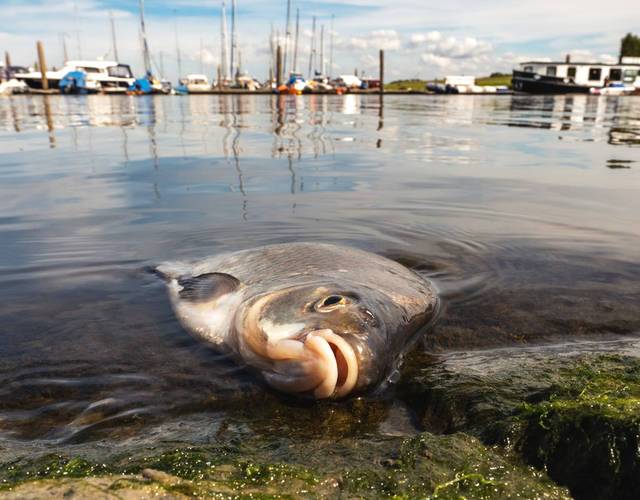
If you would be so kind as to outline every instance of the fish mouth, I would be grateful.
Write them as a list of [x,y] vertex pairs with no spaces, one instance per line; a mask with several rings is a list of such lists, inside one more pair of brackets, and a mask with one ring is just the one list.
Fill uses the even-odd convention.
[[285,339],[267,345],[267,354],[274,362],[274,371],[264,374],[266,380],[272,387],[285,392],[296,393],[311,392],[315,398],[319,399],[344,397],[352,391],[356,384],[358,376],[358,365],[357,358],[353,349],[347,341],[329,329],[323,329],[310,332],[301,340]]

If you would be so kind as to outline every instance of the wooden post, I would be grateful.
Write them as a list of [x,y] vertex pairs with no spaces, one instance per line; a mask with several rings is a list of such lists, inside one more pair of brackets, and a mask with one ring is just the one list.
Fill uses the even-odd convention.
[[11,68],[11,61],[10,56],[8,51],[5,51],[5,76],[7,80],[11,79],[12,75]]
[[276,85],[278,89],[282,84],[282,50],[280,45],[277,46],[276,65]]
[[380,94],[384,94],[384,50],[380,50],[379,53],[379,69],[380,73],[379,77],[380,83],[380,88],[379,90]]
[[37,41],[37,49],[38,53],[39,67],[41,72],[42,90],[49,90],[48,81],[46,74],[47,69],[43,45],[41,41]]

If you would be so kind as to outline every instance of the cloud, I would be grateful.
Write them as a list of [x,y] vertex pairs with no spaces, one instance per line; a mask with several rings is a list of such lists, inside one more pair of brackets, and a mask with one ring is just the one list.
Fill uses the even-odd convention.
[[348,42],[348,48],[358,50],[379,50],[379,49],[391,51],[400,50],[402,43],[399,33],[394,30],[382,29],[370,32],[368,35],[361,37],[351,37]]
[[[591,50],[583,49],[574,49],[567,52],[570,56],[572,61],[577,62],[586,62],[599,61],[605,63],[614,64],[618,62],[618,57],[608,54],[602,54],[598,55],[594,54]],[[563,54],[561,58],[563,61],[565,55]]]
[[421,54],[421,60],[426,64],[435,66],[441,69],[446,67],[451,64],[451,59],[444,57],[432,54]]
[[204,47],[191,54],[190,58],[192,61],[203,62],[203,64],[212,65],[217,65],[218,61],[218,56],[211,47]]
[[458,38],[451,36],[445,36],[436,30],[425,34],[411,34],[409,46],[414,47],[424,47],[427,53],[442,57],[457,59],[462,59],[474,57],[491,52],[493,48],[491,44],[487,42],[479,40],[475,37],[467,36],[463,38]]
[[410,36],[410,46],[417,47],[422,45],[435,43],[439,42],[442,38],[442,34],[438,31],[432,31],[427,33],[415,33]]

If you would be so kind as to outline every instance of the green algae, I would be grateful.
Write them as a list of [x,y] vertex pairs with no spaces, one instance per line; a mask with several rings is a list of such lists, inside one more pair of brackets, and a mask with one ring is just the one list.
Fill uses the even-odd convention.
[[[401,438],[385,441],[386,453],[380,455],[380,447],[357,463],[343,463],[325,455],[315,460],[324,459],[324,466],[311,467],[302,460],[287,463],[269,461],[268,456],[250,457],[248,450],[222,450],[216,447],[175,449],[158,455],[132,459],[119,458],[108,465],[93,463],[82,458],[51,457],[47,460],[27,460],[11,466],[11,474],[7,474],[7,467],[0,467],[0,474],[6,490],[22,491],[42,480],[60,479],[65,481],[72,477],[91,479],[97,476],[121,477],[111,485],[110,489],[142,487],[152,481],[170,494],[201,497],[224,496],[230,497],[255,496],[275,497],[334,496],[342,495],[369,498],[385,497],[392,498],[458,498],[462,495],[475,498],[497,498],[543,496],[550,498],[567,498],[567,492],[551,483],[543,474],[519,463],[515,457],[505,455],[502,449],[485,447],[475,438],[462,434],[444,436],[422,433],[412,438]],[[145,482],[139,476],[150,469],[156,471]]]
[[506,350],[494,363],[485,366],[486,355],[469,356],[450,362],[438,362],[417,370],[404,386],[402,396],[416,409],[418,417],[426,428],[441,433],[464,432],[477,436],[486,444],[499,444],[518,454],[528,463],[546,472],[558,483],[569,487],[576,498],[637,498],[640,485],[640,359],[630,356],[603,354],[585,354],[568,357],[516,354]]
[[640,486],[640,360],[616,356],[602,356],[563,370],[563,384],[550,388],[548,399],[535,403],[523,404],[519,418],[524,422],[520,447],[525,458],[536,466],[545,468],[553,478],[570,487],[575,496],[585,498],[637,498]]

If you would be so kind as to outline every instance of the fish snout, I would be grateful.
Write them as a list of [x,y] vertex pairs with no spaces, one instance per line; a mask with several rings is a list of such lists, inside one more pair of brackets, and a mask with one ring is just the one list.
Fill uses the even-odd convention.
[[284,339],[267,345],[267,354],[274,362],[274,372],[265,373],[265,380],[274,388],[291,393],[312,392],[313,396],[318,399],[343,397],[347,395],[355,388],[358,378],[358,361],[354,349],[346,340],[329,329],[321,329],[310,332],[302,340]]

